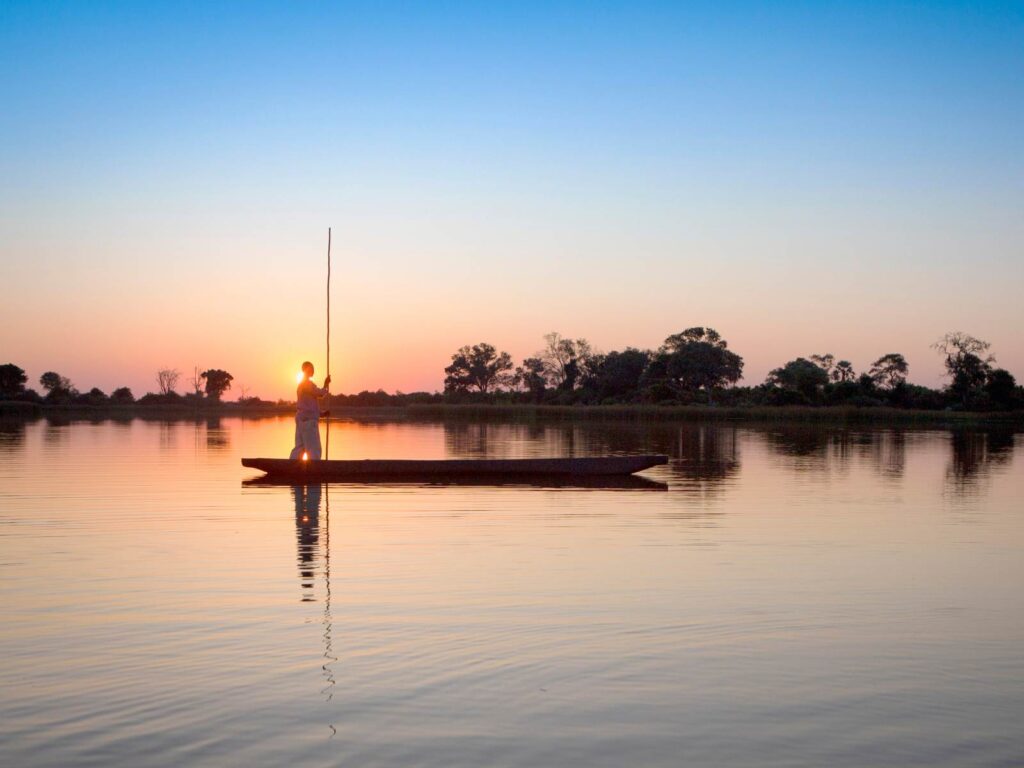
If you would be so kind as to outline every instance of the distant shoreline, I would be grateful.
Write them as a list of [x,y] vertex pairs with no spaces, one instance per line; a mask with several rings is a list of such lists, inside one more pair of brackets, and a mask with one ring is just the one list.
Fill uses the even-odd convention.
[[[358,420],[442,420],[524,422],[576,421],[659,422],[810,423],[840,425],[906,425],[959,426],[983,425],[1024,426],[1024,411],[990,412],[919,410],[882,407],[826,406],[739,406],[607,405],[449,404],[411,404],[403,406],[334,406],[331,412],[332,418],[350,418]],[[229,417],[258,418],[294,415],[294,406],[287,404],[247,404],[229,403],[194,405],[52,405],[0,400],[0,417],[8,419],[65,418],[72,420],[141,419],[191,420]]]

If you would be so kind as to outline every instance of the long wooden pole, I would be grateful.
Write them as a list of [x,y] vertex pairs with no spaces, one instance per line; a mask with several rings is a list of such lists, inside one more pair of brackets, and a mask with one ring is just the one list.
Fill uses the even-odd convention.
[[[326,361],[327,377],[330,377],[330,290],[331,266],[331,229],[329,226],[328,233],[327,258],[327,277],[326,310]],[[329,460],[330,426],[330,394],[327,395],[328,412],[326,430],[326,439],[325,458]]]

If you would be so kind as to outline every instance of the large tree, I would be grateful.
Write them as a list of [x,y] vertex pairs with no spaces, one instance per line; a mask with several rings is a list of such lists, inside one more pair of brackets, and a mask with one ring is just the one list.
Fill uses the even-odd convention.
[[613,400],[619,402],[628,402],[638,398],[643,377],[653,353],[632,348],[628,348],[620,352],[614,351],[600,357],[586,379],[585,388],[591,390],[594,398],[599,402],[606,400]]
[[473,389],[482,393],[486,393],[496,387],[510,385],[513,377],[508,373],[514,367],[510,356],[506,351],[498,353],[494,346],[486,343],[482,343],[471,346],[465,345],[452,355],[451,364],[445,368],[445,392],[464,392]]
[[999,409],[1010,410],[1016,405],[1016,399],[1017,387],[1015,378],[1006,369],[995,369],[990,372],[984,387],[994,407]]
[[53,371],[47,371],[40,376],[39,383],[46,390],[49,395],[71,394],[74,390],[74,386],[69,379]]
[[804,358],[798,358],[789,362],[783,367],[772,370],[767,377],[767,383],[785,389],[799,392],[809,400],[816,400],[820,390],[829,380],[828,373],[820,366]]
[[571,391],[576,388],[581,376],[592,361],[594,353],[588,341],[582,338],[574,340],[562,337],[557,331],[545,335],[545,348],[534,356],[544,361],[546,379],[550,385],[559,389]]
[[891,390],[896,388],[900,384],[905,383],[909,367],[903,355],[898,353],[888,353],[877,359],[872,365],[868,373],[876,384],[884,386]]
[[693,393],[704,390],[712,402],[714,389],[737,382],[742,377],[743,361],[741,357],[727,349],[727,342],[713,328],[693,327],[667,337],[652,362],[652,368],[655,373],[663,373],[665,383],[678,394]]
[[944,358],[944,364],[950,380],[949,391],[961,400],[962,404],[966,407],[974,395],[985,382],[992,368],[991,364],[995,362],[995,358],[987,353],[991,343],[976,338],[960,331],[948,333],[932,345]]
[[24,392],[27,379],[25,371],[18,366],[11,363],[0,365],[0,398],[5,398],[16,397]]
[[539,402],[543,396],[546,388],[545,367],[544,362],[538,357],[531,357],[523,360],[522,365],[516,368],[513,377],[513,382],[515,386],[529,393],[535,402]]
[[964,407],[969,406],[979,393],[988,380],[992,370],[990,363],[976,355],[967,352],[959,361],[949,386],[949,391],[960,400]]
[[218,401],[226,390],[231,388],[231,383],[233,380],[233,376],[224,370],[218,369],[210,369],[200,374],[205,383],[205,390],[206,394],[211,400]]
[[976,338],[960,331],[954,331],[946,334],[931,346],[943,356],[948,377],[952,380],[964,366],[973,367],[977,364],[973,361],[967,359],[969,355],[986,364],[995,363],[995,357],[986,354],[991,345],[987,342]]
[[1016,398],[1017,388],[1015,377],[1004,369],[996,369],[991,371],[985,384],[985,390],[996,408],[1008,410],[1014,407]]
[[110,398],[112,402],[125,404],[134,402],[135,398],[129,387],[121,387],[114,390],[111,395]]
[[831,371],[831,377],[834,382],[845,382],[852,381],[856,378],[856,374],[852,365],[848,360],[840,360]]

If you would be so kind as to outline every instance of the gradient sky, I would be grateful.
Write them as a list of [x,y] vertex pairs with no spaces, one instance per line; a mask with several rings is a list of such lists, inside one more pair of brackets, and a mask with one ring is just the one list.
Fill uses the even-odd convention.
[[305,357],[323,367],[325,228],[335,228],[332,365],[336,391],[439,389],[452,350],[484,339],[520,358],[539,349],[546,331],[586,337],[600,350],[656,346],[668,335],[695,324],[715,326],[746,361],[745,384],[760,383],[768,370],[794,357],[831,351],[862,369],[884,352],[903,352],[915,382],[938,385],[942,363],[929,344],[957,328],[990,341],[999,363],[1024,379],[1024,3],[977,3],[395,3],[51,3],[0,3],[0,362],[16,362],[35,379],[50,368],[69,376],[79,388],[152,390],[157,367],[221,367],[261,397],[293,396],[294,372]]

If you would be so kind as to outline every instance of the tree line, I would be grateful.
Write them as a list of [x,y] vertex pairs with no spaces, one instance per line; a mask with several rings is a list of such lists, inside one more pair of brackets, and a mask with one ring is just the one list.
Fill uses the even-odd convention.
[[[756,406],[812,405],[886,406],[931,410],[949,409],[1002,411],[1024,408],[1024,391],[1008,371],[996,366],[989,343],[961,332],[947,333],[932,346],[943,359],[948,383],[938,390],[909,383],[909,366],[902,353],[882,353],[866,370],[858,373],[849,361],[828,353],[795,358],[772,370],[761,385],[739,386],[745,362],[714,328],[692,327],[667,337],[656,350],[628,347],[622,351],[599,352],[584,338],[571,339],[554,332],[545,335],[543,349],[515,364],[510,355],[485,342],[456,349],[444,371],[444,392],[388,393],[381,391],[331,396],[329,405],[374,407],[427,403],[519,403],[566,405],[634,404]],[[179,370],[165,367],[154,374],[158,390],[136,399],[128,387],[119,387],[108,395],[96,387],[82,394],[68,378],[50,370],[38,379],[44,395],[28,387],[25,371],[11,362],[0,366],[0,400],[19,400],[38,403],[89,405],[126,404],[157,405],[219,403],[235,378],[225,370],[195,368],[188,382],[192,391],[182,395],[175,391],[182,376]],[[240,404],[268,405],[241,387]]]
[[744,358],[728,348],[726,340],[713,328],[693,327],[667,337],[659,348],[650,351],[634,348],[598,353],[586,339],[569,339],[557,333],[546,334],[543,349],[515,366],[510,355],[487,343],[464,346],[454,352],[445,370],[444,397],[452,402],[497,401],[561,404],[626,404],[630,403],[732,405],[822,405],[889,406],[926,409],[1007,410],[1024,407],[1024,392],[1009,372],[995,366],[989,343],[960,332],[947,333],[933,345],[946,369],[947,385],[939,390],[908,383],[909,366],[903,354],[892,352],[880,355],[868,369],[858,374],[851,362],[829,353],[799,357],[771,370],[763,383],[752,386],[737,386],[743,375]]
[[153,405],[182,404],[206,402],[219,403],[225,391],[231,388],[233,376],[226,371],[219,369],[200,371],[197,366],[190,381],[193,391],[182,395],[175,392],[182,374],[177,369],[165,368],[158,370],[155,375],[158,391],[145,394],[137,400],[129,387],[117,387],[109,395],[95,386],[87,392],[80,392],[70,379],[54,371],[48,371],[42,374],[38,381],[43,393],[27,386],[28,380],[25,370],[12,363],[0,364],[0,400],[9,400],[56,405],[87,405],[91,406],[132,404]]

